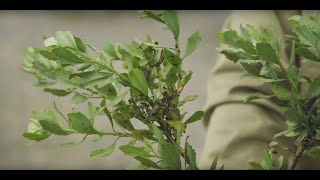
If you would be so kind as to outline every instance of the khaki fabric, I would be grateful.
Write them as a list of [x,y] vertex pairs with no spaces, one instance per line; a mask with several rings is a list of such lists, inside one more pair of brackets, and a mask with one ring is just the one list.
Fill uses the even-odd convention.
[[[200,169],[209,169],[215,155],[219,154],[219,162],[225,165],[225,169],[251,169],[248,162],[253,161],[261,162],[263,156],[263,152],[272,140],[274,134],[284,130],[285,126],[283,114],[275,103],[269,100],[260,100],[249,103],[244,103],[243,100],[251,93],[256,92],[271,93],[271,89],[270,85],[262,84],[254,78],[247,77],[240,78],[243,71],[242,67],[226,59],[224,55],[218,55],[216,64],[210,74],[208,85],[208,99],[205,109],[204,123],[207,131],[204,149],[200,162]],[[249,24],[255,26],[261,26],[271,29],[273,22],[284,40],[284,34],[293,34],[291,33],[286,20],[292,15],[319,16],[319,12],[315,11],[234,11],[227,19],[222,29],[230,28],[239,30],[241,23],[242,25]],[[320,161],[312,160],[306,157],[300,161],[297,169],[320,169]],[[314,77],[319,71],[320,65],[310,62],[301,64],[305,74]],[[281,54],[281,60],[285,67],[288,65],[289,50],[288,47],[283,47]],[[288,165],[292,164],[294,157],[291,153],[284,151],[280,153],[285,155],[284,168],[288,169]],[[283,138],[278,140],[279,146],[293,148],[290,138]],[[306,87],[303,84],[300,91],[305,92]],[[288,84],[283,85],[288,86]]]

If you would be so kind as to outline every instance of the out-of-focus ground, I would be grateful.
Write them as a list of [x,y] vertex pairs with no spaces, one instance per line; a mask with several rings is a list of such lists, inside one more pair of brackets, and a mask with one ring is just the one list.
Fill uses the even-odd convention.
[[[107,146],[115,139],[111,137],[105,137],[97,143],[87,141],[77,146],[71,147],[60,147],[61,143],[80,140],[82,136],[59,137],[53,136],[43,142],[27,145],[31,142],[23,138],[22,134],[26,129],[33,107],[42,108],[51,108],[54,100],[65,114],[70,110],[70,97],[58,98],[44,92],[39,88],[32,86],[36,79],[22,71],[20,67],[23,61],[22,53],[25,48],[30,46],[37,47],[43,47],[42,35],[51,36],[56,30],[69,30],[75,34],[86,39],[97,48],[102,48],[103,44],[108,41],[113,42],[128,43],[135,38],[143,40],[148,34],[161,44],[173,45],[171,34],[163,30],[162,24],[149,20],[140,20],[138,11],[0,11],[0,130],[0,169],[124,169],[135,161],[123,155],[121,151],[117,150],[110,157],[90,160],[89,156],[90,150]],[[180,35],[181,47],[185,47],[187,38],[195,31],[199,31],[202,36],[202,41],[195,53],[188,58],[185,63],[185,68],[193,71],[193,78],[185,89],[184,95],[199,95],[198,100],[185,105],[185,110],[191,113],[202,108],[206,101],[206,85],[210,69],[215,65],[217,40],[214,33],[220,30],[223,23],[230,11],[179,11],[181,31]],[[198,157],[201,155],[205,133],[203,123],[199,122],[189,126],[187,135],[191,135],[188,141],[195,147]],[[110,125],[106,119],[98,119],[97,126]]]

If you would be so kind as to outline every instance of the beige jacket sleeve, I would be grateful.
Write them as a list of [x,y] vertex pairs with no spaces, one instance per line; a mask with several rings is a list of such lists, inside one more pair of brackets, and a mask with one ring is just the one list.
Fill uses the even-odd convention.
[[[209,169],[212,163],[214,156],[218,154],[220,158],[218,161],[225,165],[225,169],[251,169],[248,162],[253,161],[261,162],[263,156],[263,152],[272,140],[273,135],[284,130],[285,125],[282,113],[277,105],[273,102],[269,100],[260,100],[249,103],[244,103],[243,100],[250,94],[255,92],[270,93],[272,88],[268,85],[262,84],[254,78],[248,77],[240,78],[243,71],[242,67],[228,60],[222,55],[218,55],[217,62],[212,71],[209,78],[208,85],[207,105],[205,107],[204,123],[207,131],[204,148],[200,162],[200,169]],[[296,11],[283,11],[279,12],[271,11],[234,11],[225,22],[223,29],[228,28],[239,30],[240,24],[249,24],[255,26],[263,26],[267,28],[271,28],[274,22],[280,34],[288,33],[287,18],[300,12]],[[305,168],[310,169],[318,167],[308,159],[301,161],[299,168]],[[291,154],[284,151],[279,153],[285,154],[285,168],[292,163],[294,158]],[[285,67],[288,63],[288,54],[284,47],[281,53],[281,60]],[[287,147],[291,147],[288,138],[283,138],[278,141],[280,146]]]

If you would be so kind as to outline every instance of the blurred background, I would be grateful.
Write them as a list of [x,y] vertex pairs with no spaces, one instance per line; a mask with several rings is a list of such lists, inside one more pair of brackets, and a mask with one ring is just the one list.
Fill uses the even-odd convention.
[[[82,136],[73,135],[65,137],[52,136],[47,140],[30,145],[30,141],[22,137],[22,133],[26,131],[33,107],[45,109],[52,107],[54,100],[63,113],[69,112],[71,108],[70,97],[58,98],[50,94],[42,92],[42,88],[37,88],[32,85],[35,81],[33,77],[20,69],[23,62],[23,50],[28,47],[43,47],[42,35],[51,36],[58,30],[68,30],[90,42],[94,47],[101,48],[106,41],[113,42],[128,43],[136,38],[144,40],[147,34],[163,45],[173,45],[171,34],[163,29],[163,25],[151,20],[143,20],[138,18],[141,14],[137,11],[0,11],[0,88],[0,169],[124,169],[136,161],[124,156],[120,150],[116,149],[114,153],[109,157],[90,160],[89,153],[93,149],[106,147],[113,142],[114,137],[105,137],[100,141],[95,143],[88,140],[81,144],[73,147],[60,147],[61,143],[81,140]],[[187,39],[193,32],[198,31],[202,34],[202,41],[196,51],[186,59],[185,68],[193,71],[193,77],[185,89],[184,95],[199,95],[197,100],[185,105],[184,110],[190,114],[202,108],[206,101],[206,86],[209,73],[215,63],[217,40],[214,33],[220,30],[225,19],[231,11],[179,11],[180,21],[180,30],[181,48],[185,47]],[[188,126],[187,135],[191,135],[189,141],[195,149],[199,158],[201,154],[204,141],[205,131],[202,123],[198,122]],[[99,120],[98,125],[105,126],[109,123],[104,120]]]

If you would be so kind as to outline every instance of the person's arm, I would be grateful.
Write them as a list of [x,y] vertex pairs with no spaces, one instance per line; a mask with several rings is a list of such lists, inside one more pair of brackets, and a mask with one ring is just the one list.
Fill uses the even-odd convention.
[[[219,55],[218,60],[209,78],[208,85],[208,98],[205,112],[204,121],[207,131],[204,149],[200,163],[200,169],[209,169],[213,160],[215,155],[219,154],[220,162],[224,164],[226,169],[250,169],[249,161],[261,161],[263,156],[263,151],[265,150],[275,134],[285,129],[285,126],[282,113],[277,105],[269,100],[259,100],[248,103],[243,102],[248,95],[256,92],[271,93],[271,85],[263,85],[254,78],[250,77],[240,78],[244,69],[241,66],[226,59],[224,55]],[[227,20],[223,28],[229,28],[239,30],[240,24],[244,25],[249,24],[253,26],[262,26],[271,29],[273,22],[283,38],[283,34],[286,29],[287,16],[288,17],[298,12],[275,13],[274,11],[236,11]],[[282,47],[281,60],[285,67],[288,62],[288,55]],[[279,142],[279,145],[289,147],[288,140],[284,138]],[[290,164],[292,158],[291,156],[289,164],[286,157],[284,165]]]

